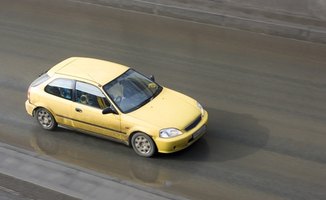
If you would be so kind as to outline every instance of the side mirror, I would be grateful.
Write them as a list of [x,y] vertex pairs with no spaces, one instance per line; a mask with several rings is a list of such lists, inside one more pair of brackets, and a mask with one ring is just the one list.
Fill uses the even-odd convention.
[[102,114],[110,114],[110,113],[114,114],[118,114],[118,113],[115,109],[111,107],[108,107],[102,110]]
[[149,78],[151,80],[154,82],[155,82],[155,78],[154,75],[150,75]]

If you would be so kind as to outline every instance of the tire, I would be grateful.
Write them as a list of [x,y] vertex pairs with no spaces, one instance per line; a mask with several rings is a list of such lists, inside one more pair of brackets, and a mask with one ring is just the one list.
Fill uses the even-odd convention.
[[132,146],[135,152],[139,155],[143,157],[152,157],[156,152],[156,146],[153,140],[146,134],[139,132],[133,135],[131,140]]
[[53,130],[57,127],[57,123],[55,119],[51,113],[51,112],[44,108],[38,108],[35,113],[36,113],[36,118],[38,122],[41,126],[43,129],[48,130]]

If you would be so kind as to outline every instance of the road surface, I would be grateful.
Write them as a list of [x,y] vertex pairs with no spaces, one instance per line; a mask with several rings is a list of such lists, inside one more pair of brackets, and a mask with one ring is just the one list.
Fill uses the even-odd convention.
[[[64,0],[52,1],[29,1],[5,0],[0,2],[0,142],[35,152],[69,164],[173,194],[192,199],[326,199],[326,46],[319,44],[274,37],[242,31],[231,30],[218,27],[93,5]],[[109,60],[130,66],[145,74],[154,74],[158,83],[193,97],[203,104],[210,114],[208,134],[188,149],[174,154],[159,155],[152,159],[139,158],[130,147],[63,129],[52,132],[43,131],[34,120],[26,114],[24,106],[28,86],[38,75],[60,61],[70,56],[85,56]]]

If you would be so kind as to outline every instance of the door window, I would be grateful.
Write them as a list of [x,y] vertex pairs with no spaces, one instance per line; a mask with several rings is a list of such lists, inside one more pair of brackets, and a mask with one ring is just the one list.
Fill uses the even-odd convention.
[[110,106],[110,104],[105,96],[101,91],[100,89],[93,85],[77,81],[76,86],[76,101],[82,104],[83,104],[97,108],[102,109],[106,108]]

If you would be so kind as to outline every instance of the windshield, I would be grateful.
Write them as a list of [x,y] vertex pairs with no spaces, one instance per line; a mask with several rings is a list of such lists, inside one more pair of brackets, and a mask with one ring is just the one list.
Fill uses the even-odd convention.
[[119,108],[123,113],[130,112],[139,108],[144,105],[151,100],[161,92],[162,87],[148,78],[137,72],[131,69],[129,70],[114,80],[110,82],[104,86],[104,90]]

